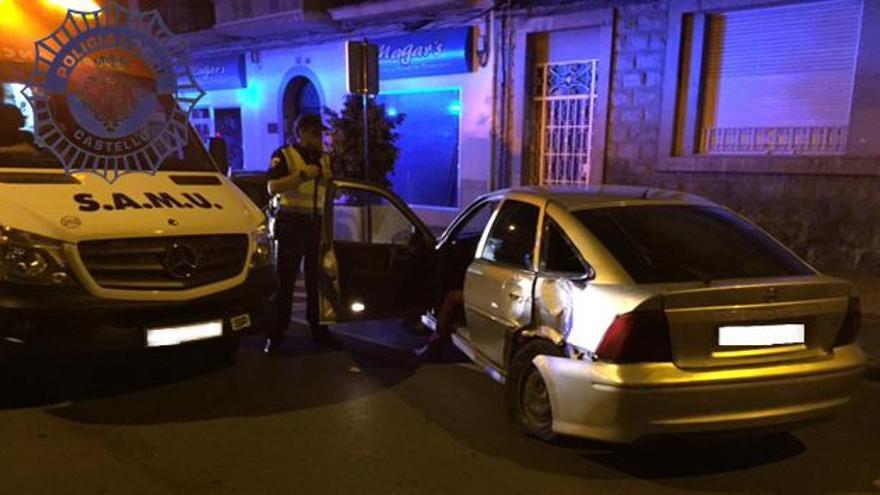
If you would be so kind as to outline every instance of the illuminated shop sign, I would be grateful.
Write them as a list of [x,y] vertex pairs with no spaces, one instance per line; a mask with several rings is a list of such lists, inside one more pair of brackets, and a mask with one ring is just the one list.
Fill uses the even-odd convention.
[[473,35],[473,27],[463,27],[421,32],[405,36],[380,39],[376,41],[379,47],[379,65],[380,79],[394,79],[470,72],[472,67]]
[[190,65],[193,76],[202,89],[207,90],[237,89],[247,87],[247,82],[244,53],[230,56],[208,58],[191,61]]

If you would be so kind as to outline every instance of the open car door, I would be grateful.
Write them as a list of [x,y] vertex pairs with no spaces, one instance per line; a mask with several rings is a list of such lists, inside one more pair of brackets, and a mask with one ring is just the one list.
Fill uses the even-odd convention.
[[435,239],[427,227],[396,195],[384,188],[370,183],[352,180],[330,179],[327,186],[321,232],[320,259],[321,298],[320,319],[323,324],[338,322],[399,317],[422,313],[431,299],[433,279],[435,274]]

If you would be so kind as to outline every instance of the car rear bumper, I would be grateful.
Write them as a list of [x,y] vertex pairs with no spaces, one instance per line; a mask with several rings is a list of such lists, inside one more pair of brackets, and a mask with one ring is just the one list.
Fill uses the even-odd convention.
[[[130,301],[112,300],[95,297],[81,288],[31,287],[0,284],[0,362],[14,362],[47,357],[76,355],[146,348],[146,332],[148,328],[184,325],[217,320],[223,320],[223,337],[229,337],[266,325],[271,321],[273,308],[269,300],[278,285],[272,268],[254,270],[243,284],[228,290],[188,301]],[[233,326],[232,318],[246,314],[250,324],[245,326],[240,318]]]
[[759,428],[799,423],[831,414],[847,402],[865,372],[865,357],[855,345],[835,348],[831,357],[813,362],[709,371],[687,371],[668,363],[617,365],[538,355],[534,361],[547,385],[553,412],[553,429],[557,433],[623,443],[629,443],[646,436]]

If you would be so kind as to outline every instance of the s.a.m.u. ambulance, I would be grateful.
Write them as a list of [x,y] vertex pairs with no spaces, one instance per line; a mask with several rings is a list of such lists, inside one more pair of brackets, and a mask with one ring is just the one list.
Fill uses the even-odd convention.
[[[275,287],[271,247],[264,214],[220,172],[191,127],[184,121],[186,145],[171,152],[152,151],[144,159],[160,157],[156,173],[128,173],[111,180],[98,172],[68,173],[51,136],[41,139],[33,121],[42,107],[27,101],[34,68],[34,41],[46,35],[69,14],[51,2],[27,1],[0,2],[0,24],[16,18],[15,25],[4,26],[0,47],[0,80],[3,100],[0,109],[0,363],[24,356],[97,352],[178,345],[196,341],[215,344],[224,352],[234,351],[239,332],[258,327],[270,318],[268,299]],[[69,98],[54,98],[52,112],[59,119],[58,128],[76,138],[99,140],[71,128],[84,113],[75,94]],[[113,94],[98,94],[97,102],[109,104],[90,113],[105,116],[127,102],[112,99]],[[139,143],[104,137],[103,148],[116,153]],[[92,79],[83,88],[114,90],[114,80]],[[108,51],[89,60],[93,66],[115,57]]]

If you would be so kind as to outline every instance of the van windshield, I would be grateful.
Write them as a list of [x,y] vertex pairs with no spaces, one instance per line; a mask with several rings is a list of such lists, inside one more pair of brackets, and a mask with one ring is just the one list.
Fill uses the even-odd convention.
[[[52,152],[35,141],[34,117],[32,108],[22,92],[26,86],[19,81],[0,80],[2,102],[0,102],[0,169],[17,168],[31,168],[64,169],[63,165]],[[182,149],[167,156],[160,164],[159,171],[194,172],[218,172],[205,149],[197,132],[188,124],[187,129],[186,144]],[[57,118],[61,126],[68,125],[71,114],[67,100],[61,100],[52,110],[52,118]],[[148,170],[153,163],[141,163],[143,169]]]
[[760,229],[725,209],[711,206],[671,205],[643,205],[580,210],[573,213],[619,262],[637,284],[701,281],[706,282],[721,279],[754,278],[813,275],[813,271]]

